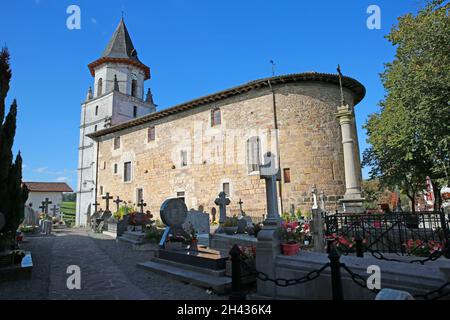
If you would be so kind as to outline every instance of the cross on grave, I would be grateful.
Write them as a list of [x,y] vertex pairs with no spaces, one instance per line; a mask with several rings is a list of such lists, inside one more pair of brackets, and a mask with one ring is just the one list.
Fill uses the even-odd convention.
[[42,205],[38,207],[43,211],[41,212],[45,212],[45,207],[44,202],[41,202]]
[[93,203],[94,211],[94,213],[97,212],[97,207],[100,206],[100,205],[101,204],[96,201],[97,202]]
[[117,200],[112,201],[116,204],[117,209],[116,210],[117,213],[119,211],[119,207],[121,202],[122,202],[124,201],[120,199],[118,195],[116,199]]
[[56,214],[58,210],[57,206],[55,205],[53,205],[53,207],[51,209],[53,216],[56,216]]
[[219,193],[219,197],[215,199],[215,204],[219,206],[219,222],[220,226],[217,232],[221,232],[222,230],[222,225],[225,223],[226,219],[226,206],[230,204],[230,198],[229,200],[226,196],[226,193],[222,191],[222,192]]
[[102,197],[102,199],[106,200],[106,207],[105,212],[109,212],[110,211],[109,208],[109,200],[113,199],[112,195],[111,197],[109,193],[110,192],[106,192],[105,196]]
[[281,176],[280,169],[277,163],[276,157],[272,152],[267,152],[264,156],[264,164],[260,166],[260,178],[265,179],[266,189],[267,213],[267,217],[264,224],[271,225],[276,225],[280,222],[280,217],[278,209],[277,182],[281,180]]
[[243,213],[242,206],[243,203],[240,197],[238,204],[239,204],[239,212],[240,210],[239,216],[244,216],[244,211]]
[[145,206],[147,206],[146,202],[145,204],[143,199],[142,198],[138,204],[138,207],[139,205],[141,211],[140,212],[140,213],[144,213],[144,211],[143,211]]
[[48,205],[53,203],[52,202],[51,200],[50,202],[48,198],[45,198],[45,201],[42,202],[42,205],[45,206],[45,214],[48,214]]

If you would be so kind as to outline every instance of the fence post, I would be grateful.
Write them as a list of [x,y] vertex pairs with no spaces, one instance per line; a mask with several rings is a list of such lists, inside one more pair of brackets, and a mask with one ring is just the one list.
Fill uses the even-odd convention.
[[229,298],[231,300],[245,300],[245,296],[242,291],[241,274],[241,260],[240,262],[241,255],[241,251],[235,243],[230,251],[232,271],[232,290],[231,294]]
[[341,265],[340,261],[340,257],[335,245],[331,245],[329,256],[331,272],[331,276],[332,294],[333,300],[343,300],[343,291],[341,275],[340,269]]
[[311,228],[313,237],[313,241],[314,251],[317,252],[324,252],[324,224],[322,215],[322,211],[319,209],[313,209],[312,212],[312,216],[313,218]]
[[364,255],[363,240],[359,234],[357,234],[355,238],[356,248],[356,256],[363,259]]

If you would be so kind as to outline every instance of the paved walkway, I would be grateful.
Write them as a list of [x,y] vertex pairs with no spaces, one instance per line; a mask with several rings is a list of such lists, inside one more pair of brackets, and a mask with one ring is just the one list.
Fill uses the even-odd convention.
[[[0,283],[0,299],[44,299],[131,300],[154,299],[193,299],[197,300],[210,299],[222,299],[227,298],[209,294],[203,289],[137,268],[136,263],[147,261],[150,256],[149,252],[136,251],[132,250],[130,245],[116,241],[105,236],[96,234],[91,236],[85,229],[71,229],[50,237],[29,237],[22,248],[32,251],[34,266],[32,279],[13,282]],[[79,266],[81,271],[81,289],[68,290],[67,285],[67,280],[70,275],[66,273],[69,265]]]

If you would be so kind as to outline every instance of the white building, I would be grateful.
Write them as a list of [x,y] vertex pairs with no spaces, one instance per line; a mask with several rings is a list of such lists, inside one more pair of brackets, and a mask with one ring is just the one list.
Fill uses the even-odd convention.
[[94,78],[94,90],[89,88],[86,101],[81,104],[81,117],[78,166],[78,179],[76,213],[76,225],[87,225],[88,217],[94,212],[93,205],[98,191],[96,185],[97,152],[95,143],[87,135],[101,129],[137,118],[156,111],[150,88],[144,101],[144,82],[150,78],[150,69],[139,60],[124,22],[122,19],[101,57],[87,66]]
[[51,209],[55,204],[59,210],[63,197],[63,193],[70,192],[74,192],[66,183],[54,182],[25,182],[22,184],[26,185],[29,191],[29,196],[25,204],[37,212],[41,212],[43,211],[40,207],[42,206],[42,202],[47,200],[52,203],[48,205],[48,214],[52,213]]

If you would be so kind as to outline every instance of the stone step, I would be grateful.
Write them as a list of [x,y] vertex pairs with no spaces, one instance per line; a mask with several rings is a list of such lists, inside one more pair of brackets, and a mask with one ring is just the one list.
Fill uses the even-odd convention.
[[159,262],[155,261],[150,261],[146,262],[140,263],[137,266],[160,274],[166,275],[176,280],[185,282],[204,288],[211,289],[220,294],[225,294],[231,290],[231,278],[222,276],[214,276],[209,274],[205,272],[194,271],[189,269],[184,266],[180,267]]
[[204,268],[191,265],[185,264],[178,262],[169,260],[161,259],[155,256],[150,260],[152,261],[164,264],[170,265],[170,266],[182,268],[193,271],[206,274],[217,277],[221,277],[225,276],[225,273],[226,269],[217,270]]
[[142,241],[138,241],[131,239],[121,236],[122,237],[118,237],[117,240],[133,244],[134,245],[141,245],[142,243]]

